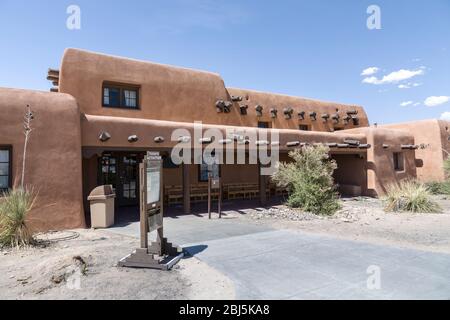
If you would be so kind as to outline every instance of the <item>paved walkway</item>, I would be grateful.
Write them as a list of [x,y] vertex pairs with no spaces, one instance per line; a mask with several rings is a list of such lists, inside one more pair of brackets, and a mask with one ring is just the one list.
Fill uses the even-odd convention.
[[[169,240],[184,247],[187,252],[225,274],[235,282],[238,299],[450,299],[450,255],[426,252],[344,240],[292,231],[272,229],[236,219],[210,220],[203,216],[180,216],[165,219],[165,233]],[[380,290],[369,290],[367,284],[369,278],[368,269],[373,266],[380,271]],[[134,236],[138,236],[139,225],[135,223],[112,229],[110,231]]]

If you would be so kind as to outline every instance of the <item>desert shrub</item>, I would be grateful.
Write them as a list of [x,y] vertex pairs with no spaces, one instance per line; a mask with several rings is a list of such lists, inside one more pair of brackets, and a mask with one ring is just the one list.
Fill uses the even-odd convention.
[[340,209],[339,199],[333,177],[333,173],[337,168],[337,163],[329,158],[329,147],[322,145],[308,146],[300,150],[293,151],[289,155],[294,161],[291,163],[280,163],[277,172],[272,176],[272,180],[280,187],[288,187],[290,194],[287,205],[294,208],[300,208],[311,213],[323,215],[331,215]]
[[17,189],[12,191],[5,193],[0,202],[0,246],[27,246],[33,244],[33,236],[28,227],[26,221],[27,216],[33,206],[36,196],[32,189]]
[[397,184],[390,185],[387,189],[387,194],[384,200],[386,212],[403,212],[426,213],[435,213],[443,211],[438,204],[431,198],[431,193],[427,186],[424,184],[414,180],[404,180]]
[[442,182],[435,182],[427,183],[426,185],[431,194],[436,195],[450,195],[450,181],[446,181]]
[[445,181],[441,182],[433,182],[427,183],[427,186],[430,192],[434,195],[450,195],[450,157],[449,157],[444,161],[443,170],[444,168],[445,177]]
[[444,170],[446,177],[447,181],[448,180],[450,179],[450,157],[446,157],[448,158],[444,161]]

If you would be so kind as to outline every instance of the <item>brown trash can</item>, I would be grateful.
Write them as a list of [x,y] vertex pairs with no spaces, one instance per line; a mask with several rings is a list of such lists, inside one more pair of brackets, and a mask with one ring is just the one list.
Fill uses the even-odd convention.
[[113,189],[112,185],[106,185],[95,188],[88,197],[88,201],[90,201],[91,221],[91,227],[95,229],[108,228],[114,225],[115,205],[115,198],[116,196]]

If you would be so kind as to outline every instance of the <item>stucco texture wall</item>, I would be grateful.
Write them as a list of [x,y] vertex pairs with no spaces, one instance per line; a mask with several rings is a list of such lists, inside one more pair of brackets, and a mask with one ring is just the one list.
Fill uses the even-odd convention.
[[[300,98],[276,94],[237,89],[227,89],[222,78],[218,74],[175,67],[148,62],[105,55],[74,49],[67,49],[61,62],[59,86],[60,92],[71,94],[77,99],[82,113],[93,115],[187,122],[199,121],[208,124],[256,127],[259,121],[268,122],[273,128],[298,130],[300,124],[305,124],[315,131],[330,131],[336,126],[349,129],[355,127],[352,121],[345,126],[343,119],[348,111],[357,111],[361,128],[368,125],[367,115],[362,107]],[[102,86],[105,81],[122,84],[136,85],[140,87],[140,110],[134,110],[102,107]],[[241,96],[243,101],[234,103],[230,113],[216,113],[216,100],[230,101],[232,95]],[[338,108],[340,116],[340,125],[335,124],[333,120],[323,121],[321,115],[327,113],[331,115],[337,112]],[[295,109],[291,120],[285,120],[282,110],[288,107]],[[248,115],[240,115],[240,105],[248,105]],[[258,104],[263,106],[263,117],[258,117],[255,108]],[[278,109],[278,117],[272,120],[270,113],[271,108]],[[297,114],[302,111],[306,112],[305,120],[300,121]],[[317,120],[313,122],[309,116],[310,112],[317,112]]]
[[12,146],[13,154],[12,170],[14,186],[19,186],[21,177],[24,141],[23,122],[27,104],[31,106],[34,116],[32,124],[33,129],[28,146],[25,176],[25,184],[33,187],[38,193],[37,200],[28,220],[32,229],[36,231],[67,229],[84,227],[85,223],[82,204],[80,113],[75,99],[69,95],[22,90],[0,88],[0,144]]
[[[414,137],[408,132],[403,130],[383,128],[368,127],[346,131],[349,132],[357,132],[367,135],[367,142],[373,147],[368,150],[367,157],[367,188],[366,195],[376,197],[385,195],[388,187],[392,184],[405,179],[412,179],[417,178],[416,169],[416,157],[415,150],[403,150],[402,145],[414,145]],[[404,171],[396,171],[394,165],[394,153],[401,153],[404,157]],[[388,148],[382,146],[387,144]]]
[[449,132],[450,122],[437,120],[425,120],[423,121],[419,121],[399,124],[387,125],[384,127],[391,128],[397,128],[408,132],[414,136],[415,144],[421,147],[416,151],[416,155],[418,162],[417,173],[418,179],[424,182],[443,181],[445,178],[443,167],[443,162],[448,156],[450,151]]

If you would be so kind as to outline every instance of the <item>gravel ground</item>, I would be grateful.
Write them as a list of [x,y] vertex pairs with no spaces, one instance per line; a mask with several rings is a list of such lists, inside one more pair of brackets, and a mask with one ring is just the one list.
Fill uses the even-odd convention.
[[215,270],[194,258],[183,259],[171,272],[137,269],[123,269],[117,267],[117,262],[140,244],[136,239],[99,231],[87,230],[78,230],[74,232],[61,232],[40,236],[49,240],[56,240],[63,237],[67,240],[53,242],[41,247],[22,250],[0,251],[0,299],[75,299],[79,300],[88,299],[155,299],[159,300],[174,299],[234,299],[234,287],[231,281]]
[[292,229],[312,233],[330,235],[338,238],[391,245],[428,251],[450,253],[450,200],[440,196],[434,198],[444,208],[444,213],[436,214],[384,213],[382,201],[378,199],[368,198],[355,198],[343,199],[343,208],[335,215],[331,217],[322,217],[281,206],[245,210],[245,219],[264,224],[280,229]]

